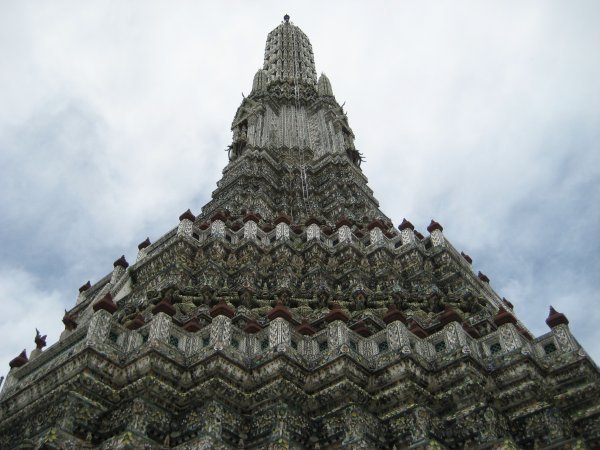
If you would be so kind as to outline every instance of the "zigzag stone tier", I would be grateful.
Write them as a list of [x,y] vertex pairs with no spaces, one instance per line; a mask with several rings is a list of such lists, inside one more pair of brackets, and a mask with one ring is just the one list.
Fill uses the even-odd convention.
[[361,157],[352,144],[353,135],[324,75],[316,81],[312,51],[306,36],[287,19],[268,36],[264,67],[256,74],[252,91],[235,116],[229,163],[213,197],[197,218],[189,210],[181,215],[179,225],[152,244],[148,238],[140,244],[136,262],[130,266],[123,256],[115,261],[113,271],[97,283],[82,285],[75,307],[64,314],[65,329],[59,341],[44,351],[45,336],[36,335],[36,350],[15,357],[0,396],[0,449],[228,449],[232,448],[467,449],[561,449],[600,448],[600,371],[571,334],[566,316],[552,309],[547,320],[551,332],[535,339],[514,314],[513,305],[492,290],[487,275],[472,272],[471,258],[455,249],[446,239],[441,225],[432,220],[425,238],[405,219],[397,230],[379,208],[360,169]]

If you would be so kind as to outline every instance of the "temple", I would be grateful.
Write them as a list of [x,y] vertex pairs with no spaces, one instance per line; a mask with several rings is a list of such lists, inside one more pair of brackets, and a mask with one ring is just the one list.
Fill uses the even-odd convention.
[[326,75],[317,76],[311,44],[306,35],[285,16],[284,21],[268,34],[263,65],[234,116],[228,163],[210,201],[197,216],[185,210],[176,227],[155,241],[141,241],[135,263],[120,256],[104,279],[82,285],[75,305],[64,314],[61,339],[50,346],[38,331],[33,350],[14,357],[0,395],[0,449],[586,449],[600,448],[600,370],[570,332],[567,316],[551,308],[546,322],[550,332],[535,338],[519,320],[512,303],[494,292],[486,274],[473,272],[471,257],[451,246],[440,223],[432,220],[423,236],[406,218],[397,226],[381,211],[361,169],[363,154],[354,145],[354,133]]

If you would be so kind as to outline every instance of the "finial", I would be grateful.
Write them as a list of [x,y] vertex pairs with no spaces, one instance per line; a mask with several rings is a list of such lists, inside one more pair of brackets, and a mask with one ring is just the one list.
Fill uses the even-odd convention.
[[431,233],[436,230],[443,231],[443,228],[439,223],[432,219],[427,229],[428,232]]
[[400,231],[402,231],[406,229],[409,229],[414,230],[415,227],[414,226],[411,222],[404,218],[402,222],[398,227]]
[[546,320],[546,324],[551,328],[554,328],[555,326],[563,324],[568,325],[569,321],[568,320],[564,314],[557,311],[551,306],[550,305],[550,309],[549,314]]
[[47,336],[45,335],[42,336],[37,328],[36,329],[36,335],[34,341],[38,350],[40,350],[47,345],[46,340]]
[[26,364],[29,360],[26,354],[26,350],[24,349],[18,356],[9,362],[9,366],[11,369],[20,367]]
[[287,14],[284,15],[284,20],[286,24],[289,23],[290,16]]
[[115,267],[119,266],[125,269],[129,266],[129,264],[126,260],[124,255],[123,255],[113,263],[114,268]]

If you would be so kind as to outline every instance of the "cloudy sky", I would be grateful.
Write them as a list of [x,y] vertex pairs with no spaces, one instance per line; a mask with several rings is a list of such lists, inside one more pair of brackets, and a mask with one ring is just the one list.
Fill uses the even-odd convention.
[[311,39],[318,71],[328,74],[338,101],[344,102],[358,147],[368,159],[362,166],[385,213],[398,225],[405,216],[423,231],[432,217],[443,224],[447,239],[474,258],[474,269],[488,274],[493,288],[514,303],[519,316],[536,336],[548,331],[544,321],[550,303],[569,317],[572,331],[596,361],[600,361],[600,148],[600,3],[596,1],[399,2],[313,2],[210,2],[109,1],[33,2],[4,0],[0,5],[0,299],[4,310],[0,318],[0,376],[8,371],[8,361],[24,348],[31,352],[36,326],[54,343],[62,329],[63,309],[73,306],[79,285],[105,276],[121,253],[133,262],[138,244],[148,236],[154,241],[178,223],[177,216],[189,207],[196,214],[209,199],[225,163],[232,117],[262,61],[266,36],[287,12]]

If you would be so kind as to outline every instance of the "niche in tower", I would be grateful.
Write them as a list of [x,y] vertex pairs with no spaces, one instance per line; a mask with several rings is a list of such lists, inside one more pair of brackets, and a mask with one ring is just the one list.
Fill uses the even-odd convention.
[[344,146],[346,151],[346,153],[350,160],[359,168],[363,160],[361,153],[357,150],[355,148],[352,135],[350,131],[343,126],[342,130],[344,142]]
[[234,131],[234,135],[233,142],[229,149],[229,159],[234,160],[241,156],[247,145],[247,141],[248,121],[243,119],[237,126]]

